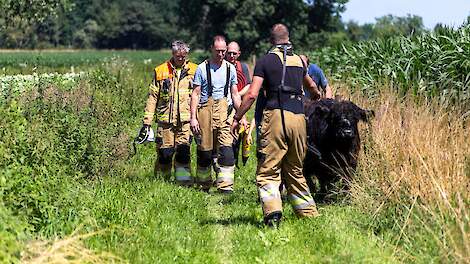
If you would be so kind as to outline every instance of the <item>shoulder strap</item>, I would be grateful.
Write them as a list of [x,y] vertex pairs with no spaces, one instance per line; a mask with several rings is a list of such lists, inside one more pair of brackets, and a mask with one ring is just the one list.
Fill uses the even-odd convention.
[[281,90],[284,90],[285,84],[285,78],[286,70],[287,64],[286,66],[287,60],[287,48],[285,45],[283,48],[282,73],[282,75],[280,87],[279,87],[277,95],[278,97],[278,103],[280,107],[281,119],[285,142],[288,142],[286,128],[285,122],[284,111],[281,98]]
[[208,96],[211,97],[212,95],[213,89],[211,77],[210,68],[210,64],[208,60],[206,62],[206,71],[208,86]]
[[224,89],[224,97],[227,97],[228,96],[228,92],[230,83],[230,80],[231,72],[229,63],[227,61],[226,66],[226,83]]

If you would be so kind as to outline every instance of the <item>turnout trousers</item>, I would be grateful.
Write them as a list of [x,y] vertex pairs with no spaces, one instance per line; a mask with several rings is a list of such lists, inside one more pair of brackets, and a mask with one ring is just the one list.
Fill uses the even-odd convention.
[[197,116],[201,132],[197,153],[198,158],[197,167],[196,183],[203,190],[208,191],[212,184],[212,152],[215,146],[217,146],[217,164],[215,185],[220,192],[229,192],[233,191],[234,179],[234,156],[232,147],[233,137],[230,132],[230,125],[228,117],[228,103],[226,98],[215,100],[210,96],[206,103],[199,105]]
[[191,135],[189,122],[184,122],[184,123],[177,125],[161,123],[158,124],[156,136],[157,150],[157,159],[155,165],[155,175],[166,180],[170,180],[172,169],[175,171],[175,179],[178,184],[185,186],[191,186],[194,181],[191,175],[190,164],[190,151]]
[[256,180],[260,199],[264,215],[266,217],[273,213],[282,212],[282,205],[281,194],[279,190],[282,181],[285,183],[289,200],[298,216],[314,216],[318,215],[316,205],[310,192],[303,174],[303,161],[305,157],[307,148],[306,137],[306,121],[303,114],[295,114],[288,111],[284,111],[286,130],[287,135],[284,135],[281,118],[281,112],[278,108],[273,110],[264,110],[260,133],[259,146],[258,145],[259,157]]

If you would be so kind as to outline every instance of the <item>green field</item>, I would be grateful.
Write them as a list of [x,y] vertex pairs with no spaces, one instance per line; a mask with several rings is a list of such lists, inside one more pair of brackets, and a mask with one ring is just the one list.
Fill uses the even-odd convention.
[[[470,156],[464,119],[450,119],[438,105],[421,105],[398,99],[393,92],[370,98],[361,94],[353,94],[352,98],[360,104],[376,110],[379,115],[369,127],[363,126],[365,149],[351,195],[339,197],[335,203],[318,205],[320,216],[313,219],[297,219],[288,203],[284,207],[284,220],[279,230],[266,229],[262,224],[262,215],[255,184],[256,161],[253,148],[248,165],[236,171],[235,194],[228,196],[213,193],[207,194],[191,188],[184,188],[154,177],[155,145],[138,145],[138,153],[133,158],[130,143],[140,127],[148,86],[152,76],[152,68],[169,56],[169,52],[105,51],[76,51],[72,52],[0,52],[0,67],[5,75],[53,72],[66,73],[72,68],[85,74],[66,89],[55,81],[40,81],[15,94],[4,93],[0,107],[0,208],[0,262],[38,263],[38,258],[50,262],[64,258],[88,263],[117,262],[140,263],[327,263],[468,262],[468,193],[465,189],[470,173]],[[406,129],[394,123],[404,108],[408,110],[406,117],[412,121],[427,120],[437,139],[448,149],[447,162],[459,165],[446,167],[434,160],[434,148],[418,138],[423,132],[409,125]],[[404,144],[387,146],[386,142],[400,144],[405,133],[423,159],[414,159]],[[348,85],[337,83],[337,93],[350,94]],[[448,193],[449,200],[441,201],[438,190]],[[431,183],[425,181],[430,172],[434,179]],[[447,176],[452,178],[452,186],[446,186]],[[204,55],[200,53],[193,59],[200,60]],[[441,109],[427,112],[422,109]]]

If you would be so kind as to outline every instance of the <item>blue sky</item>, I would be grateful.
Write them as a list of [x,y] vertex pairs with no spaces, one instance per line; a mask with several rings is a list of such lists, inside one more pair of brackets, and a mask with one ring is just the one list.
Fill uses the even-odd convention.
[[400,16],[406,16],[407,14],[418,15],[422,17],[425,27],[432,29],[436,24],[440,22],[447,25],[454,26],[458,26],[462,24],[470,14],[470,0],[350,0],[346,5],[347,10],[342,15],[343,21],[353,20],[361,24],[366,23],[375,22],[375,18],[390,14]]

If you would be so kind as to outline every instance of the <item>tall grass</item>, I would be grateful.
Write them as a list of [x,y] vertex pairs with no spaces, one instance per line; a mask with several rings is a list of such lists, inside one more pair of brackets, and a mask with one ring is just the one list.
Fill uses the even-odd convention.
[[146,95],[136,91],[145,89],[141,81],[134,80],[129,70],[132,66],[122,59],[107,61],[96,67],[71,89],[50,82],[38,82],[31,89],[23,91],[20,95],[12,94],[0,104],[0,198],[0,241],[0,262],[17,260],[25,242],[37,233],[49,237],[59,236],[69,233],[81,220],[80,199],[85,197],[87,181],[97,179],[112,172],[118,173],[120,166],[129,156],[128,119],[133,120]]
[[431,100],[418,104],[409,96],[402,99],[394,92],[382,92],[375,100],[353,95],[353,100],[377,110],[375,119],[368,128],[364,142],[364,151],[358,171],[358,178],[353,190],[353,202],[374,218],[370,226],[379,233],[388,234],[396,244],[397,252],[408,252],[403,258],[418,262],[452,262],[466,263],[470,262],[470,222],[469,218],[470,192],[470,145],[469,118],[449,111],[435,100]]
[[317,62],[331,73],[331,78],[345,82],[351,85],[351,89],[364,92],[369,95],[374,95],[378,86],[373,84],[391,84],[401,95],[409,93],[423,97],[438,97],[440,101],[450,104],[467,104],[470,100],[470,23],[456,30],[449,28],[445,28],[438,31],[410,37],[399,37],[363,42],[356,44],[348,44],[339,49],[328,48],[311,54],[312,60]]

